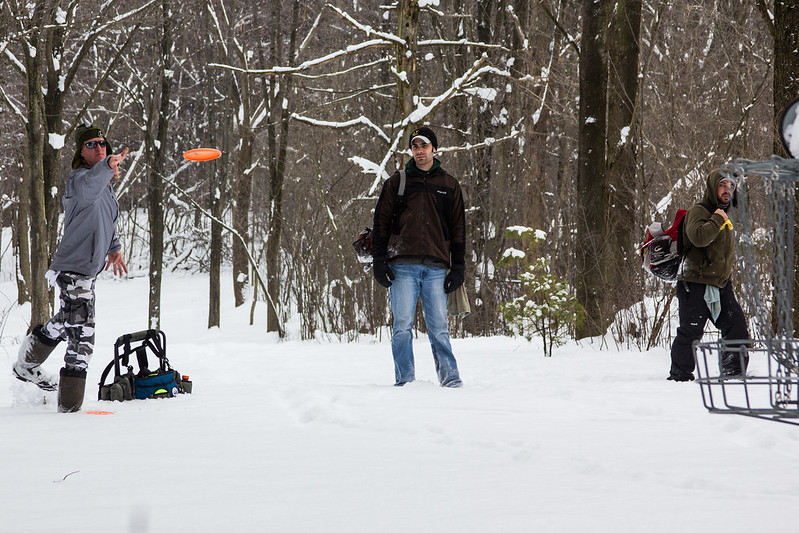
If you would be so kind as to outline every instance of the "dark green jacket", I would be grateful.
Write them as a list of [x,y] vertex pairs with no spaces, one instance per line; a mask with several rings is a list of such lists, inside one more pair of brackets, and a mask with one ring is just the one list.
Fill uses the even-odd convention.
[[[717,196],[718,184],[724,177],[717,171],[712,171],[707,179],[705,195],[701,204],[697,204],[690,208],[685,217],[683,230],[684,243],[688,245],[678,278],[685,281],[713,285],[722,288],[730,281],[735,260],[735,249],[734,232],[726,228],[721,230],[724,219],[721,215],[713,212],[720,207],[726,212],[730,206],[721,206]],[[732,206],[737,205],[737,190],[733,195]],[[706,206],[713,208],[710,212]]]

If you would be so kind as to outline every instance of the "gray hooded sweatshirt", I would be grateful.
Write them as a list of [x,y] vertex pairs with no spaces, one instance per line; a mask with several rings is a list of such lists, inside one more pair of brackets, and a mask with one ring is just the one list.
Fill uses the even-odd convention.
[[71,272],[91,277],[98,275],[104,267],[107,255],[122,248],[115,234],[115,224],[119,210],[118,202],[110,183],[114,173],[109,166],[106,158],[91,168],[84,165],[72,171],[68,177],[62,200],[64,211],[64,233],[50,267],[53,271]]

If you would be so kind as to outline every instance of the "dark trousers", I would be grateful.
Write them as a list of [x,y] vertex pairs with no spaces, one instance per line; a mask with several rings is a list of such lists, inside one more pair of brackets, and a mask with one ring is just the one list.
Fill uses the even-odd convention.
[[[695,367],[692,343],[701,339],[707,320],[711,318],[709,310],[704,298],[706,285],[698,283],[688,283],[681,281],[677,283],[676,295],[679,303],[679,326],[671,348],[671,368],[670,375],[674,377],[683,377],[692,373]],[[720,293],[721,312],[714,324],[721,332],[721,337],[725,340],[749,340],[749,332],[745,316],[732,290],[732,285],[729,281],[724,288],[719,289]]]

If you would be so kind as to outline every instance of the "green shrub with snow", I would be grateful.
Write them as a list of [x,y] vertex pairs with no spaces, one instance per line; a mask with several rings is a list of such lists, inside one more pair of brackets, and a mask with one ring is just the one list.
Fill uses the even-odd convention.
[[499,305],[499,309],[514,334],[524,336],[529,342],[536,334],[542,338],[544,355],[551,357],[553,347],[562,345],[570,332],[583,320],[584,311],[567,282],[552,273],[549,257],[532,258],[535,250],[546,238],[546,232],[525,227],[515,226],[507,229],[506,236],[511,239],[520,241],[524,250],[513,248],[507,249],[498,263],[499,267],[517,264],[523,268],[514,281],[518,283],[520,295]]

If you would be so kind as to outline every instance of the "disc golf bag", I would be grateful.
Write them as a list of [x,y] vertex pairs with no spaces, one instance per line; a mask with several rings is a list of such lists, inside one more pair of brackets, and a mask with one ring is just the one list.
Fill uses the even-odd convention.
[[[187,376],[183,376],[172,368],[166,356],[166,334],[159,330],[151,329],[120,336],[115,342],[113,359],[102,372],[97,399],[117,401],[154,398],[170,398],[182,393],[190,393],[192,385]],[[149,352],[155,356],[156,365],[154,369],[150,369]],[[134,368],[131,362],[131,355],[135,355],[138,371],[134,373]],[[106,381],[113,368],[114,374],[111,383],[106,385]]]

